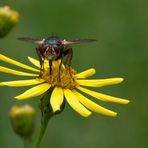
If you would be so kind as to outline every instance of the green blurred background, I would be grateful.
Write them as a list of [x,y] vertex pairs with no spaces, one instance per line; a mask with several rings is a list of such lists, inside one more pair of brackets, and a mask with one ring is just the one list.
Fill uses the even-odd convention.
[[[27,57],[28,55],[36,58],[35,46],[31,44],[18,41],[16,38],[25,36],[36,37],[47,37],[56,32],[60,37],[67,38],[94,38],[98,40],[96,43],[84,44],[74,46],[74,55],[72,65],[78,71],[82,71],[93,66],[97,71],[95,78],[124,77],[125,81],[121,85],[107,87],[98,89],[98,91],[116,96],[130,99],[131,103],[127,105],[122,105],[110,103],[104,103],[97,101],[99,104],[118,112],[118,116],[115,118],[105,117],[94,113],[90,118],[84,118],[80,116],[67,105],[63,113],[55,117],[51,120],[41,145],[42,148],[116,148],[148,148],[148,104],[147,92],[148,90],[148,65],[148,41],[148,0],[88,0],[33,0],[0,0],[0,6],[8,5],[19,11],[21,16],[20,21],[10,33],[4,38],[0,40],[0,45],[1,53],[10,57],[28,64]],[[13,88],[3,87],[0,91],[1,100],[0,107],[0,148],[22,148],[23,145],[18,136],[12,130],[9,120],[8,113],[12,105],[29,103],[35,107],[37,111],[36,122],[36,129],[38,129],[40,125],[40,112],[38,108],[39,99],[36,98],[24,101],[17,101],[12,98],[28,88]],[[18,77],[0,73],[0,81],[18,79]],[[7,65],[1,62],[0,65]]]

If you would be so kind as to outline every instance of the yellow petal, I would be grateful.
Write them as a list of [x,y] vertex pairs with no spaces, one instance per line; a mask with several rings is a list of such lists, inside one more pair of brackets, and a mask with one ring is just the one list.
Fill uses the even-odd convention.
[[77,82],[81,85],[95,87],[100,87],[108,85],[112,85],[120,83],[123,81],[123,78],[108,78],[110,79],[105,79],[91,80],[77,80]]
[[38,79],[24,80],[11,81],[5,82],[1,82],[2,84],[7,86],[16,87],[26,86],[38,84],[43,82],[46,80],[40,79],[36,78]]
[[68,89],[64,89],[64,94],[67,101],[72,108],[77,112],[84,117],[87,117],[92,113],[88,110],[80,103],[72,92],[72,91]]
[[94,68],[90,68],[92,69],[89,69],[80,73],[76,74],[75,76],[78,78],[86,78],[95,74],[95,72],[96,72]]
[[60,106],[62,105],[63,101],[63,93],[62,88],[58,87],[54,88],[54,89],[51,96],[50,101],[51,106],[54,112],[59,111],[60,111]]
[[0,86],[4,86],[4,84],[0,82]]
[[47,68],[49,68],[49,60],[45,59],[44,63],[44,67]]
[[128,104],[130,101],[129,100],[120,98],[114,97],[100,93],[93,91],[87,89],[82,87],[78,87],[78,89],[90,95],[91,96],[92,96],[103,101],[107,101],[117,103],[124,104]]
[[53,63],[52,63],[54,68],[55,68],[59,67],[61,60],[55,60],[57,61],[53,61]]
[[[57,69],[58,67],[58,70],[61,62],[61,59],[58,60],[54,61],[53,62],[53,68]],[[62,63],[61,68],[65,69],[64,63],[63,65]]]
[[40,62],[37,60],[33,58],[28,56],[28,60],[34,65],[39,68],[40,68]]
[[117,115],[117,113],[102,107],[99,105],[88,99],[87,98],[76,91],[73,91],[73,92],[76,96],[79,101],[85,106],[92,111],[103,115],[112,116],[113,117]]
[[33,87],[30,89],[26,91],[20,95],[16,96],[15,98],[19,100],[29,99],[27,98],[29,98],[38,96],[42,94],[48,90],[51,86],[50,84],[46,83],[42,84],[41,84],[37,86]]
[[33,71],[38,72],[40,71],[34,68],[24,64],[12,59],[5,56],[1,54],[0,55],[0,60],[1,60],[8,63],[18,66],[22,68],[27,69]]
[[[39,68],[41,67],[40,64],[39,60],[37,60],[33,58],[28,56],[28,60],[34,65]],[[44,68],[49,68],[49,61],[48,60],[44,60]]]
[[38,76],[38,74],[33,74],[20,71],[15,70],[1,66],[0,67],[0,72],[3,72],[15,75],[28,76]]

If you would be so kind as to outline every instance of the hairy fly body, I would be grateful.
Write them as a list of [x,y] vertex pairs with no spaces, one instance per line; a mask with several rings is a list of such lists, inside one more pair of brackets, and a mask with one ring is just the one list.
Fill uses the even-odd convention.
[[39,58],[41,69],[41,76],[44,69],[44,61],[46,58],[49,62],[49,67],[50,75],[52,72],[52,62],[55,60],[61,59],[61,62],[59,68],[59,73],[60,71],[61,65],[63,61],[63,59],[66,55],[65,64],[65,65],[70,66],[72,58],[73,53],[73,49],[70,46],[70,45],[75,44],[91,42],[96,41],[95,39],[60,39],[60,38],[56,36],[52,36],[45,39],[38,39],[26,37],[18,38],[20,40],[37,44],[39,46],[36,49]]

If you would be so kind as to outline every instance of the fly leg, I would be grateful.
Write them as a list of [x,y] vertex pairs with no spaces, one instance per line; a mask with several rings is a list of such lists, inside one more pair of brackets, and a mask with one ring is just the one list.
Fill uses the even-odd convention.
[[70,68],[73,54],[73,52],[72,48],[68,48],[63,52],[65,57],[66,55],[67,57],[65,62],[66,68],[67,68],[72,79],[73,79],[72,76]]
[[39,77],[41,77],[44,71],[44,60],[42,56],[41,55],[40,48],[36,48],[36,51],[39,58],[40,64],[40,72]]
[[51,77],[52,74],[52,60],[49,60],[49,73]]
[[61,70],[61,69],[63,61],[64,54],[62,54],[60,63],[59,68],[58,77],[60,83],[61,80],[61,76],[60,78]]
[[64,56],[67,56],[65,63],[65,65],[69,68],[70,68],[73,54],[73,52],[72,48],[68,48],[64,51],[63,55],[64,53]]

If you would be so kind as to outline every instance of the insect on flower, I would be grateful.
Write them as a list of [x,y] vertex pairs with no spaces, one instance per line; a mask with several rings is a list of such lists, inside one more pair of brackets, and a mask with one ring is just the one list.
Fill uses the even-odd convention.
[[95,39],[60,39],[59,37],[55,36],[51,36],[46,39],[38,39],[26,37],[18,38],[20,40],[37,44],[39,46],[36,49],[39,58],[41,69],[40,75],[42,75],[42,74],[44,70],[44,63],[45,59],[49,61],[49,69],[50,75],[52,72],[52,63],[54,60],[58,60],[61,59],[61,62],[59,66],[59,74],[60,72],[61,67],[63,60],[63,59],[66,55],[65,64],[69,67],[70,67],[73,53],[73,49],[70,46],[70,45],[75,44],[91,42],[96,41]]
[[[123,78],[120,77],[104,79],[93,79],[87,78],[95,74],[95,69],[93,68],[88,69],[82,72],[78,73],[71,67],[69,70],[71,71],[71,76],[68,72],[67,69],[62,62],[60,77],[60,82],[58,76],[60,60],[53,61],[53,71],[52,76],[49,72],[49,66],[47,60],[44,61],[45,69],[43,72],[42,77],[39,78],[40,70],[40,65],[39,61],[29,56],[28,59],[36,68],[30,66],[10,58],[1,54],[0,55],[0,61],[2,61],[19,67],[31,71],[29,72],[20,71],[2,66],[0,66],[0,72],[9,73],[7,74],[22,76],[31,77],[31,79],[28,78],[21,80],[6,81],[0,82],[0,86],[18,87],[33,86],[24,92],[19,95],[15,96],[16,99],[21,100],[27,99],[43,95],[50,89],[51,95],[48,92],[47,97],[48,107],[55,113],[62,110],[62,106],[64,105],[65,101],[77,112],[84,117],[90,116],[92,112],[95,112],[104,115],[115,117],[118,113],[105,108],[94,102],[85,95],[87,95],[102,101],[107,102],[112,102],[122,104],[128,104],[130,101],[126,99],[115,97],[106,94],[100,93],[90,89],[95,87],[98,88],[106,86],[118,84],[122,82]],[[86,88],[90,86],[92,88]],[[44,106],[46,104],[46,103],[42,105]]]

